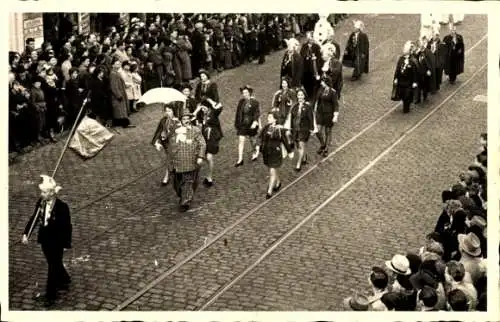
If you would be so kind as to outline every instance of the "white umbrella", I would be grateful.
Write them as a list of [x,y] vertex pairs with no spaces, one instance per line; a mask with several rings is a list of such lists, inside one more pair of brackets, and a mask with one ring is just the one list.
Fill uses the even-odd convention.
[[137,103],[140,104],[148,105],[152,104],[159,103],[167,104],[173,102],[186,102],[186,96],[178,90],[171,88],[155,88],[148,91],[139,99]]

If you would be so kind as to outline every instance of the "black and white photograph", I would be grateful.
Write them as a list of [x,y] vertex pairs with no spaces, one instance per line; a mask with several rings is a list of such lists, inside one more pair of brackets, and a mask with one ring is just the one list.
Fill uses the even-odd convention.
[[420,14],[301,13],[35,12],[9,12],[8,149],[8,303],[3,303],[3,311],[409,311],[460,312],[487,312],[487,257],[488,21],[492,15],[454,12],[424,12]]

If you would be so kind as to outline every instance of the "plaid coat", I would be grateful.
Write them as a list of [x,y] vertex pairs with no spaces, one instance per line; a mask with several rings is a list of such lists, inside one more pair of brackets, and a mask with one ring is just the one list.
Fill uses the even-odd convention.
[[194,126],[186,127],[183,126],[176,129],[169,141],[169,143],[172,153],[172,160],[173,168],[177,173],[181,173],[193,171],[198,168],[197,162],[197,158],[205,158],[206,148],[206,144],[201,131],[198,127]]

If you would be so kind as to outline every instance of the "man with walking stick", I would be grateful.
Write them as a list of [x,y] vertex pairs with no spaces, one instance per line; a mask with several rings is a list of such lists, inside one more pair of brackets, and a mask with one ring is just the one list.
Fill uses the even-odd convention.
[[67,290],[71,281],[70,277],[63,264],[63,257],[64,249],[71,249],[72,227],[69,206],[63,201],[56,196],[61,188],[52,177],[45,175],[41,175],[43,182],[38,186],[41,192],[41,196],[37,202],[34,212],[27,224],[22,237],[23,244],[28,244],[28,241],[36,225],[39,225],[38,236],[37,242],[41,245],[42,250],[48,264],[48,274],[46,288],[46,292],[44,298],[46,307],[52,306],[57,298],[57,290]]

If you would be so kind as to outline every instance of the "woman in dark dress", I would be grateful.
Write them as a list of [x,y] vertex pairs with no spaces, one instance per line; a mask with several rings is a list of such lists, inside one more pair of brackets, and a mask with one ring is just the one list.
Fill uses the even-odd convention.
[[290,112],[291,108],[296,101],[296,94],[294,90],[290,88],[290,79],[287,77],[283,77],[281,84],[281,89],[276,92],[273,97],[272,102],[272,111],[278,113],[276,114],[277,120],[277,124],[285,126],[288,130],[290,128],[289,119]]
[[258,160],[259,150],[256,144],[256,138],[260,125],[260,103],[252,96],[253,90],[248,84],[246,86],[240,89],[242,96],[237,106],[234,125],[237,131],[237,134],[239,138],[238,153],[238,160],[235,166],[236,168],[244,164],[243,157],[245,142],[245,138],[248,137],[251,141],[254,152],[252,156],[252,161]]
[[206,158],[208,166],[208,173],[203,182],[205,186],[209,187],[213,186],[214,157],[219,151],[219,143],[223,136],[222,130],[219,118],[222,111],[222,104],[218,103],[208,97],[205,101],[201,102],[201,108],[195,117],[201,117],[201,127],[203,136],[206,142]]
[[313,107],[310,103],[306,101],[306,96],[305,89],[302,88],[297,91],[297,98],[298,102],[292,107],[291,112],[290,125],[291,123],[291,136],[297,147],[298,155],[296,170],[297,172],[301,171],[301,165],[306,163],[306,144],[308,141],[311,133],[317,133],[313,108]]
[[169,181],[169,174],[173,169],[171,150],[168,147],[169,140],[175,131],[176,128],[180,126],[180,120],[174,116],[173,110],[170,105],[164,104],[164,115],[160,121],[158,125],[152,140],[152,143],[158,151],[164,150],[166,154],[166,161],[167,167],[165,175],[162,181],[162,185],[167,185]]
[[195,92],[195,99],[198,105],[203,101],[209,98],[218,103],[220,102],[217,84],[210,80],[210,75],[207,70],[201,69],[199,72],[200,77],[200,81],[197,86]]
[[264,164],[269,168],[270,174],[270,178],[268,188],[266,195],[266,199],[272,198],[272,192],[277,192],[281,187],[281,183],[277,169],[281,167],[285,154],[288,154],[290,158],[293,158],[293,154],[291,145],[286,135],[286,130],[283,126],[278,124],[277,121],[278,114],[275,112],[269,112],[268,117],[268,123],[262,130],[259,137],[260,141],[259,146],[261,152],[262,152]]
[[331,142],[332,128],[337,121],[339,112],[338,95],[335,89],[333,89],[328,85],[332,83],[330,77],[323,75],[316,100],[315,109],[318,128],[317,136],[321,145],[317,153],[325,157],[328,155],[328,148]]

